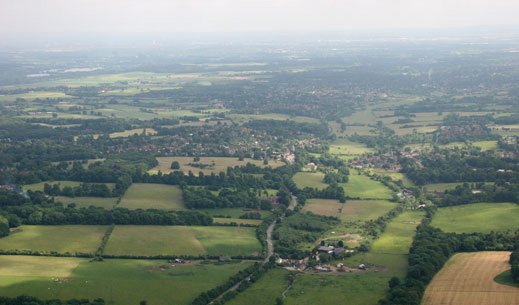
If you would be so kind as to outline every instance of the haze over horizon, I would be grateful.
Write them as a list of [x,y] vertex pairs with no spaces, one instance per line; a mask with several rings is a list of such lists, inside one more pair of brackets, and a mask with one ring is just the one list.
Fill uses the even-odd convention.
[[317,2],[309,0],[199,0],[183,1],[151,0],[147,1],[129,0],[49,0],[45,1],[33,0],[19,0],[2,2],[0,13],[0,37],[26,33],[51,33],[55,34],[76,33],[124,32],[128,33],[157,32],[245,32],[258,31],[262,32],[305,31],[353,31],[366,30],[387,31],[407,29],[418,30],[466,27],[519,27],[519,1],[509,0],[420,0],[399,0],[391,1],[369,0],[324,0]]

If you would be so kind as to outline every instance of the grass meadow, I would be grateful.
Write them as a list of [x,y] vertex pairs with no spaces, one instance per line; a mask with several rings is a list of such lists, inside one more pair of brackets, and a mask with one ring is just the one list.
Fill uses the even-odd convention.
[[261,279],[253,284],[253,285],[243,292],[239,294],[233,299],[225,303],[228,305],[243,305],[247,304],[262,305],[271,305],[276,304],[276,298],[281,296],[282,293],[288,285],[287,277],[288,273],[285,269],[279,268],[269,270],[266,274],[263,275]]
[[57,226],[23,225],[13,230],[9,236],[0,239],[0,249],[5,250],[27,250],[45,252],[47,253],[52,252],[63,253],[67,252],[72,253],[78,252],[83,253],[95,253],[107,228],[106,226],[69,225]]
[[126,255],[143,256],[166,255],[230,255],[234,256],[243,255],[258,255],[261,251],[261,246],[256,238],[255,229],[250,227],[218,227],[176,226],[137,226],[129,225],[127,226],[116,226],[111,236],[105,249],[105,254],[110,255]]
[[170,185],[156,184],[135,183],[131,185],[125,193],[119,205],[119,207],[131,209],[152,209],[175,210],[180,210],[184,209],[181,189],[177,186]]
[[70,203],[75,203],[77,207],[81,208],[82,207],[87,207],[91,206],[100,207],[107,209],[112,209],[116,205],[118,198],[116,197],[74,197],[56,196],[55,199],[56,202],[60,202],[67,206]]
[[474,203],[472,204],[462,205],[449,207],[439,208],[434,217],[431,223],[432,226],[437,227],[446,232],[464,233],[477,232],[503,231],[510,229],[517,228],[519,216],[519,205],[512,203]]
[[378,181],[375,181],[364,175],[358,174],[354,171],[351,171],[349,177],[349,182],[340,184],[344,187],[345,193],[347,197],[353,198],[364,199],[388,199],[392,198],[392,194],[391,190]]
[[0,295],[5,296],[30,295],[45,299],[59,299],[86,298],[91,299],[102,298],[109,304],[120,305],[137,304],[144,299],[148,304],[159,305],[187,305],[202,292],[213,288],[223,283],[230,277],[251,264],[247,262],[242,262],[223,264],[199,264],[173,265],[161,260],[132,260],[106,259],[102,262],[90,262],[86,259],[70,258],[11,256],[0,256]]
[[297,187],[301,189],[308,187],[321,189],[325,189],[329,185],[323,182],[324,177],[324,173],[320,172],[298,172],[293,176],[293,180]]

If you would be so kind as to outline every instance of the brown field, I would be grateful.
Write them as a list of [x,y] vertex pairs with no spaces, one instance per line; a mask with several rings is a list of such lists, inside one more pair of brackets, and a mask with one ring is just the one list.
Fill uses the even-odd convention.
[[433,279],[428,286],[421,304],[424,305],[515,305],[519,304],[519,289],[510,286],[498,284],[494,281],[494,277],[511,268],[508,263],[510,252],[477,252],[475,253],[459,253],[453,256]]
[[[193,157],[158,157],[157,160],[159,164],[158,166],[150,170],[150,174],[156,174],[159,170],[163,173],[168,173],[172,171],[170,167],[173,161],[178,161],[180,165],[180,169],[186,174],[191,170],[195,176],[202,172],[205,174],[209,174],[213,172],[217,174],[220,172],[226,172],[228,167],[241,166],[251,163],[260,167],[266,167],[263,164],[263,160],[256,160],[245,158],[244,161],[239,161],[238,157],[200,157],[200,163],[208,166],[202,169],[190,165],[195,162]],[[274,160],[269,160],[268,166],[276,168],[286,164],[282,162]]]

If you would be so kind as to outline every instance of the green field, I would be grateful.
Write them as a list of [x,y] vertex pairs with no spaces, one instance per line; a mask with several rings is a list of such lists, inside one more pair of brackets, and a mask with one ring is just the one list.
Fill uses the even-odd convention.
[[75,203],[77,207],[81,208],[82,207],[87,207],[91,206],[100,207],[107,209],[112,209],[115,205],[117,203],[118,197],[74,197],[56,196],[55,199],[56,202],[60,202],[67,206],[70,203]]
[[387,213],[392,209],[396,207],[396,203],[385,200],[347,200],[346,204],[343,205],[342,211],[340,216],[341,220],[352,220],[356,221],[358,220],[363,221],[372,220],[377,218]]
[[329,199],[308,199],[305,203],[303,210],[311,212],[317,215],[329,216],[340,217],[344,205],[337,200]]
[[27,184],[22,187],[24,191],[39,191],[43,192],[45,183],[52,185],[57,184],[59,184],[61,188],[66,187],[75,187],[80,185],[80,182],[74,181],[46,181],[37,183],[31,184]]
[[331,145],[330,146],[330,151],[329,149],[330,154],[337,155],[360,155],[366,153],[374,151],[363,144],[349,141],[347,140],[341,139],[336,141]]
[[354,171],[350,171],[349,180],[347,183],[339,184],[344,187],[344,189],[346,196],[351,198],[370,199],[388,199],[392,198],[392,194],[391,190],[378,181],[375,181],[364,175],[360,175]]
[[68,252],[73,253],[77,252],[82,253],[94,253],[100,245],[101,239],[106,230],[106,226],[67,225],[59,226],[42,226],[24,225],[13,230],[11,234],[6,237],[0,239],[0,249],[5,250],[27,250],[43,252],[47,253],[51,252],[64,253]]
[[298,172],[293,176],[293,180],[297,186],[297,187],[301,189],[307,187],[322,189],[325,189],[329,185],[323,182],[324,177],[324,173],[320,172]]
[[[157,173],[159,170],[164,173],[168,173],[171,172],[171,165],[173,161],[178,161],[180,165],[180,170],[186,174],[190,171],[197,176],[200,171],[206,174],[224,172],[226,171],[228,167],[243,166],[250,163],[260,167],[265,167],[262,160],[257,160],[246,158],[241,162],[237,157],[200,157],[200,162],[194,162],[194,157],[158,157],[157,160],[160,164],[158,166],[150,170],[150,173]],[[275,168],[285,165],[283,162],[274,160],[269,160],[268,166]],[[196,163],[206,165],[206,168],[195,167],[191,165]]]
[[256,237],[254,228],[246,227],[208,227],[186,226],[116,226],[109,240],[105,250],[105,254],[110,255],[127,255],[140,256],[169,255],[257,255],[261,252],[261,247]]
[[222,264],[181,264],[173,265],[161,260],[128,260],[106,259],[102,262],[90,262],[86,259],[68,258],[13,256],[0,256],[0,295],[5,296],[30,295],[45,299],[58,299],[87,298],[92,300],[96,298],[102,298],[109,304],[121,305],[136,304],[144,300],[149,304],[158,305],[187,305],[202,292],[213,288],[225,282],[229,277],[250,265],[249,262]]
[[415,186],[413,182],[403,173],[377,168],[378,169],[373,169],[373,172],[379,175],[385,176],[389,176],[394,181],[402,181],[403,185],[407,187],[411,187]]
[[348,266],[355,267],[362,263],[369,266],[374,265],[375,271],[370,270],[363,272],[347,273],[335,276],[314,274],[302,274],[297,276],[293,287],[289,292],[285,304],[294,305],[335,304],[368,305],[374,305],[385,295],[389,279],[394,276],[404,278],[407,268],[407,255],[415,233],[415,229],[422,217],[422,213],[416,212],[404,212],[388,224],[386,231],[373,244],[370,252],[358,254],[343,261]]
[[439,228],[446,232],[462,233],[500,231],[517,228],[519,216],[519,205],[512,203],[476,203],[443,208],[439,208],[434,217],[431,225]]
[[158,132],[151,128],[145,128],[147,129],[141,128],[137,129],[126,130],[121,132],[116,132],[109,134],[110,138],[114,138],[125,137],[133,136],[135,134],[142,135],[144,132],[144,130],[146,131],[146,135],[154,135]]
[[251,225],[257,226],[261,224],[263,220],[257,219],[249,219],[233,218],[229,218],[213,217],[213,222],[217,224],[230,224],[234,223],[238,224]]
[[278,296],[279,298],[288,284],[287,279],[288,272],[284,269],[280,268],[275,268],[267,272],[260,280],[256,282],[249,288],[230,301],[225,303],[228,305],[245,305],[249,304],[260,305],[274,305]]
[[175,210],[180,210],[184,209],[181,189],[177,186],[158,184],[152,184],[136,183],[131,185],[125,193],[119,205],[119,207],[131,209],[152,209]]
[[497,141],[475,141],[477,142],[473,142],[472,145],[477,147],[481,148],[482,151],[498,149]]

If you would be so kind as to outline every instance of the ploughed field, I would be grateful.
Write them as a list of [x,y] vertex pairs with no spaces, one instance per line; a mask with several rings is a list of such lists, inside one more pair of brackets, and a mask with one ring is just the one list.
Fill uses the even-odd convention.
[[422,300],[422,305],[494,305],[514,305],[519,304],[519,288],[497,283],[494,278],[511,267],[508,262],[510,256],[510,252],[476,252],[474,253],[461,253],[455,254],[435,276],[427,288],[424,296]]

